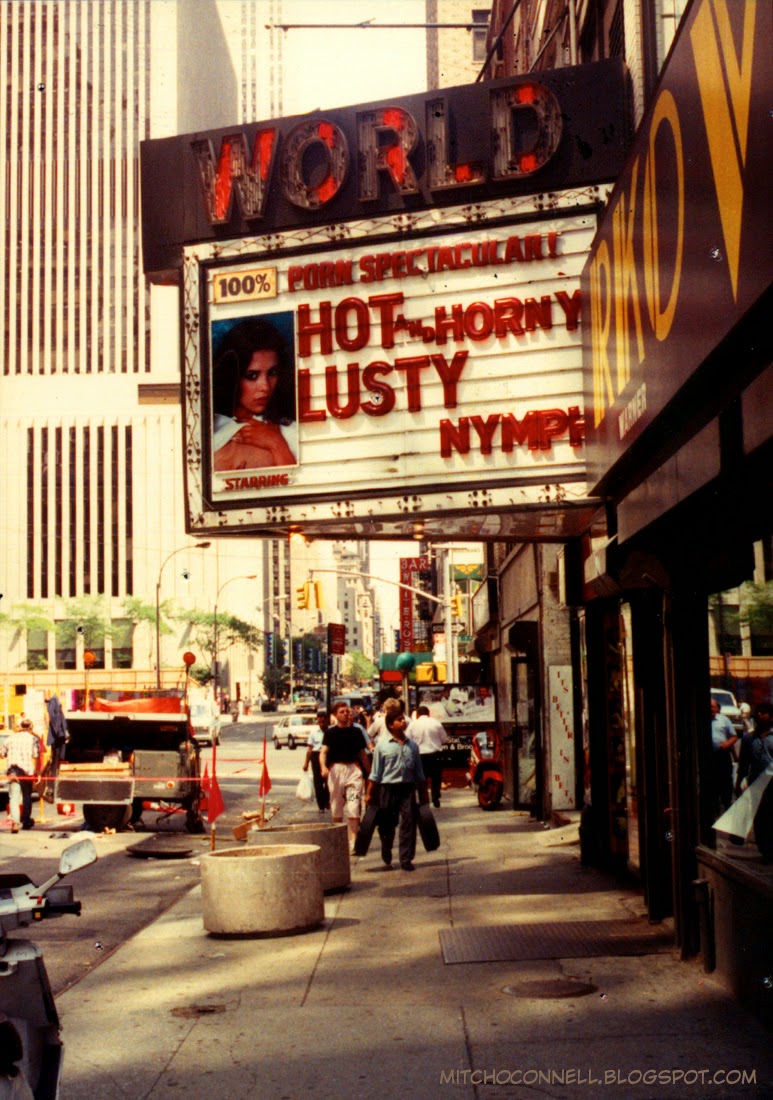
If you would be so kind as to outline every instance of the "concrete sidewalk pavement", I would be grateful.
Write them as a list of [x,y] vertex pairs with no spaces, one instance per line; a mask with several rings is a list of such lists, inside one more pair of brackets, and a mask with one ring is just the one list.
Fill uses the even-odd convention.
[[203,929],[198,887],[58,999],[66,1046],[63,1100],[299,1100],[304,1097],[356,1100],[361,1097],[484,1100],[541,1096],[568,1100],[770,1096],[773,1084],[769,1037],[759,1024],[695,963],[682,963],[673,948],[653,955],[445,964],[440,946],[439,931],[499,925],[630,919],[644,914],[641,896],[600,872],[580,866],[576,825],[548,829],[513,811],[483,814],[468,791],[448,791],[437,814],[442,843],[437,853],[417,852],[415,873],[382,869],[377,839],[366,858],[354,860],[351,889],[326,898],[324,925],[303,935],[257,939],[213,939]]

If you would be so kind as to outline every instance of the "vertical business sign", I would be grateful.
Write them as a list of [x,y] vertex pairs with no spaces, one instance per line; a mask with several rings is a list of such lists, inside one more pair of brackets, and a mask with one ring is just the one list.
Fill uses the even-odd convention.
[[[773,273],[773,238],[771,212],[770,74],[773,67],[773,4],[698,0],[688,10],[625,167],[616,184],[582,275],[586,433],[590,483],[601,487],[627,451],[651,426],[769,287]],[[727,374],[738,373],[737,366],[729,359]]]
[[[414,607],[415,593],[401,587],[399,599],[400,631],[400,645],[403,652],[413,652],[415,643],[414,630]],[[412,587],[418,587],[419,574],[427,572],[430,567],[428,555],[418,557],[400,558],[400,584]]]
[[344,624],[328,623],[328,652],[332,655],[343,656],[346,652],[346,628]]

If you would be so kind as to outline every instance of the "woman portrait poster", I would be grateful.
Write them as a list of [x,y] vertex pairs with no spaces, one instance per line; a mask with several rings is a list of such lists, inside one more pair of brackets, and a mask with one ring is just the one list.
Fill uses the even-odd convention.
[[293,312],[288,312],[212,322],[212,409],[213,413],[212,440],[213,466],[215,472],[298,465]]

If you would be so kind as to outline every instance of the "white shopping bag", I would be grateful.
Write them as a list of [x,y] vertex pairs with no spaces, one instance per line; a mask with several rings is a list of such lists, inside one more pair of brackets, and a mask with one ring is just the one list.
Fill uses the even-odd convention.
[[712,827],[716,831],[740,837],[745,839],[752,829],[754,818],[766,788],[773,778],[773,766],[769,766],[742,794],[730,808],[718,818]]
[[314,793],[313,778],[309,772],[303,772],[296,789],[296,798],[306,802],[312,801],[314,797]]

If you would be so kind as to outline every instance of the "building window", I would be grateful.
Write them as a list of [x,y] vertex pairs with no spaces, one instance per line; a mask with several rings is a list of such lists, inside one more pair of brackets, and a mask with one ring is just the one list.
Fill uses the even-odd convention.
[[117,619],[112,621],[112,668],[131,668],[133,664],[133,641],[134,625],[130,619]]
[[72,620],[64,620],[56,622],[56,640],[55,657],[57,669],[76,669],[76,662],[75,625]]
[[30,629],[27,633],[27,670],[48,670],[48,632],[41,629]]
[[474,9],[472,12],[472,23],[480,25],[471,31],[472,41],[472,62],[483,63],[487,55],[487,36],[490,13],[490,9]]

